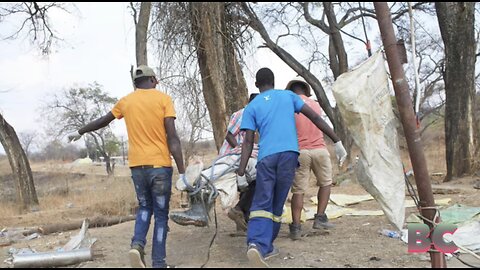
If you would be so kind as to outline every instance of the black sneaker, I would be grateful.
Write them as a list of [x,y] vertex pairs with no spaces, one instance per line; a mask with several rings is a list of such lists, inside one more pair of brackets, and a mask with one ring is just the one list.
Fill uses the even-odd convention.
[[293,240],[297,240],[301,238],[301,224],[296,224],[293,223],[289,224],[289,237]]
[[330,229],[335,227],[331,222],[330,224],[327,216],[324,212],[324,214],[317,215],[319,214],[315,214],[313,228],[316,229]]
[[129,255],[130,263],[132,268],[146,268],[145,258],[144,257],[145,255],[144,248],[139,245],[133,245],[130,250],[128,254]]

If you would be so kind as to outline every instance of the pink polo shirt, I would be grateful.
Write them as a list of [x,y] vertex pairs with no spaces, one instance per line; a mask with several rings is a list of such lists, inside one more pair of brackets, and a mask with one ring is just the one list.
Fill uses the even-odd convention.
[[[300,150],[307,149],[315,149],[322,148],[326,146],[323,136],[323,132],[316,127],[307,117],[300,113],[295,115],[296,124],[298,140]],[[300,98],[310,107],[316,112],[321,115],[322,111],[318,103],[304,95],[300,95]]]

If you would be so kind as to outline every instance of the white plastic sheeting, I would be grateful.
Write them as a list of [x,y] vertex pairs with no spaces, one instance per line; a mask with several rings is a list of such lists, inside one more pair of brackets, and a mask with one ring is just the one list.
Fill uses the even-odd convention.
[[[229,155],[216,160],[212,166],[203,170],[203,162],[197,162],[189,166],[186,170],[186,180],[189,185],[193,185],[200,174],[206,178],[210,180],[219,192],[221,204],[223,209],[226,209],[234,206],[238,199],[238,192],[236,175],[235,171],[238,167],[239,163],[240,155]],[[252,179],[256,179],[256,167],[257,159],[250,158],[247,164],[246,172]],[[179,179],[176,184],[176,189],[182,191],[186,190],[186,185]]]
[[460,226],[454,234],[445,234],[443,238],[447,241],[453,241],[457,246],[462,247],[476,253],[480,253],[480,220],[473,220]]
[[352,71],[342,74],[333,85],[333,93],[340,111],[356,145],[360,148],[361,154],[356,169],[358,181],[379,203],[388,219],[400,230],[403,226],[405,215],[405,186],[403,170],[398,144],[396,129],[399,123],[392,110],[390,91],[388,87],[388,77],[383,57],[380,51]]

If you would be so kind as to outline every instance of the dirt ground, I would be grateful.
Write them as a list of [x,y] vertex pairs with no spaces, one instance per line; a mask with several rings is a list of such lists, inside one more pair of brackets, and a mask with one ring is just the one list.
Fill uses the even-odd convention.
[[[294,242],[288,238],[288,226],[284,223],[275,244],[280,249],[280,255],[268,261],[271,267],[314,267],[318,268],[337,267],[355,268],[374,267],[404,268],[408,267],[430,267],[430,263],[426,254],[408,254],[406,244],[397,239],[387,238],[377,232],[382,229],[393,229],[384,216],[372,216],[364,217],[344,216],[331,221],[337,226],[329,232],[319,232],[311,229],[312,221],[307,221],[303,226],[306,235],[300,240]],[[239,268],[249,267],[246,255],[246,237],[232,235],[235,231],[234,223],[230,221],[223,210],[217,205],[218,233],[212,246],[209,250],[209,244],[215,232],[214,222],[207,228],[183,227],[171,222],[167,243],[167,263],[179,267],[199,267],[206,263],[206,267]],[[98,240],[94,246],[95,260],[72,266],[81,268],[92,267],[129,267],[127,254],[133,230],[134,222],[129,222],[105,228],[90,229],[89,234]],[[0,218],[0,229],[7,227],[40,225],[46,222],[65,221],[88,217],[93,213],[89,207],[46,209],[23,215],[4,216]],[[439,179],[433,178],[434,189],[454,190],[455,194],[436,194],[435,199],[452,198],[450,205],[457,203],[472,206],[480,206],[479,196],[480,190],[473,189],[472,185],[478,177],[463,178],[447,184],[439,184]],[[64,245],[79,230],[44,236],[27,242],[20,242],[0,249],[0,267],[12,267],[4,262],[8,257],[8,251],[12,248],[21,248],[30,247],[38,251],[49,251]],[[116,185],[129,185],[128,170],[119,170],[120,176],[113,180],[100,177],[92,177],[98,191]],[[367,193],[354,181],[347,181],[332,188],[332,193],[361,195]],[[365,210],[376,210],[381,208],[375,201],[368,201],[350,207]],[[80,189],[83,178],[76,173],[68,188],[74,191],[76,187]],[[173,194],[171,209],[180,208],[180,197],[178,193]],[[151,248],[150,241],[147,245],[147,266],[151,263]],[[449,266],[462,267],[455,258],[448,262]],[[306,197],[315,195],[317,189],[312,185]],[[101,174],[101,169],[95,168],[86,174]],[[416,212],[415,208],[408,208],[407,214]],[[345,180],[349,176],[339,175],[337,179]],[[45,181],[51,187],[57,184]],[[207,262],[207,254],[210,249],[210,258]],[[118,201],[128,200],[119,196]],[[36,171],[41,171],[41,167],[36,167]]]

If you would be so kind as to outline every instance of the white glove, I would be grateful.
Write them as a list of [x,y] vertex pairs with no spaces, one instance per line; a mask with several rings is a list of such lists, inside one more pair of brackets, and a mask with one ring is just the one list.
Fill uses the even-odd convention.
[[179,174],[179,177],[176,183],[176,189],[180,191],[182,191],[186,190],[185,180],[184,182],[185,175],[183,174]]
[[246,191],[244,190],[248,189],[248,182],[245,174],[242,176],[241,176],[237,174],[237,181],[238,189],[241,191]]
[[68,141],[68,142],[72,143],[71,142],[79,140],[82,136],[78,131],[74,131],[76,132],[73,132],[67,135]]
[[335,151],[337,159],[339,162],[339,166],[342,166],[343,163],[347,157],[347,153],[341,141],[337,141],[339,142],[335,143]]

